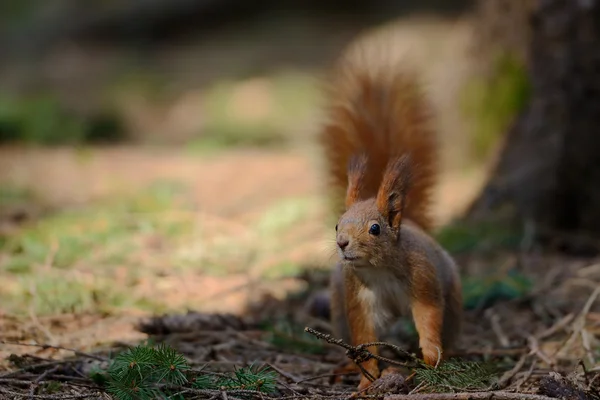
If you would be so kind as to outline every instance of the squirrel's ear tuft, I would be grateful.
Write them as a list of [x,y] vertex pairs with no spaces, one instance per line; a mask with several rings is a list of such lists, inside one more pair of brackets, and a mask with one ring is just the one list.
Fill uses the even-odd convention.
[[403,211],[406,205],[407,197],[411,181],[411,157],[406,154],[401,156],[391,159],[387,165],[377,196],[376,202],[378,210],[394,230],[399,230]]
[[365,177],[367,172],[368,160],[366,155],[361,153],[351,157],[348,166],[348,184],[346,196],[346,209],[350,208],[355,203],[360,200],[364,187]]

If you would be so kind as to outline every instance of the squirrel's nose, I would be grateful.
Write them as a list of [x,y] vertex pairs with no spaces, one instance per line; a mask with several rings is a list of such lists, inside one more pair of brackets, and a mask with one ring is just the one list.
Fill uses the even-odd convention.
[[349,244],[349,240],[346,238],[340,238],[338,239],[337,240],[337,244],[340,248],[341,250],[345,250],[345,249],[348,245]]

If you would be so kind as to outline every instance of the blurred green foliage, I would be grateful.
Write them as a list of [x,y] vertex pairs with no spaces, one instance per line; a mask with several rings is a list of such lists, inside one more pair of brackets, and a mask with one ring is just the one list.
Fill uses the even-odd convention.
[[472,155],[477,162],[485,160],[518,114],[528,103],[531,93],[531,88],[525,65],[513,55],[507,53],[503,53],[496,57],[489,76],[480,76],[475,78],[467,84],[462,97],[462,105],[466,118],[470,121],[471,131],[470,135],[471,139]]
[[290,72],[283,72],[269,77],[257,78],[247,81],[221,81],[209,88],[205,94],[205,123],[197,138],[190,143],[190,149],[203,151],[234,147],[278,147],[287,144],[294,135],[302,136],[305,125],[311,117],[320,95],[315,79],[309,74]]
[[34,195],[28,190],[24,188],[16,186],[4,184],[0,186],[0,210],[9,207],[29,202],[34,198]]
[[[466,254],[476,254],[489,256],[490,260],[506,251],[511,252],[517,250],[521,244],[523,236],[521,232],[501,218],[501,215],[486,220],[474,221],[458,220],[442,228],[436,235],[436,239],[446,250],[455,255]],[[525,296],[532,289],[532,282],[525,276],[515,269],[500,273],[494,273],[492,267],[488,267],[485,277],[468,276],[463,278],[463,288],[464,308],[469,309],[481,307],[487,307],[499,300],[516,299]]]
[[41,0],[3,0],[0,4],[0,21],[6,24],[15,24],[23,21],[31,17],[36,6],[38,6]]
[[283,319],[277,319],[274,321],[265,321],[260,325],[260,329],[267,331],[269,335],[267,340],[276,347],[288,351],[293,351],[302,354],[323,354],[326,350],[323,342],[317,338],[304,332],[304,327],[289,320]]
[[482,252],[491,251],[499,249],[516,249],[522,241],[522,233],[507,223],[503,221],[495,219],[489,219],[475,222],[462,220],[458,220],[443,227],[440,231],[436,233],[436,238],[441,245],[449,252],[455,254],[471,252]]
[[521,298],[527,295],[531,290],[533,286],[533,282],[528,278],[514,269],[513,269],[502,275],[493,275],[485,278],[463,277],[463,300],[464,308],[469,310],[488,307],[497,302],[503,300],[511,300]]
[[[0,244],[0,278],[4,283],[0,293],[0,301],[7,310],[18,313],[32,307],[38,314],[53,314],[67,312],[79,312],[95,310],[106,311],[117,308],[138,307],[144,309],[159,310],[159,305],[131,293],[128,289],[140,279],[142,271],[135,267],[139,262],[139,254],[149,252],[145,248],[143,238],[159,233],[166,241],[191,230],[191,223],[186,215],[171,215],[170,211],[182,189],[169,183],[159,182],[129,199],[121,199],[92,207],[73,209],[55,213],[23,227],[17,233],[7,237]],[[122,270],[126,265],[125,276]]]
[[49,95],[25,96],[21,98],[5,95],[0,97],[0,142],[14,142],[46,145],[94,143],[99,142],[112,142],[122,139],[124,135],[124,130],[120,121],[116,114],[105,112],[101,112],[88,117],[77,115],[65,109],[58,100]]
[[[132,195],[122,195],[84,206],[53,211],[28,221],[6,235],[0,235],[0,302],[7,311],[18,315],[32,308],[39,316],[67,312],[112,311],[133,308],[159,313],[174,305],[159,297],[147,296],[148,288],[157,284],[158,277],[165,274],[182,278],[198,274],[218,276],[241,272],[258,266],[264,279],[272,280],[295,275],[303,266],[286,256],[289,227],[310,216],[308,212],[315,209],[313,199],[297,198],[286,199],[269,206],[258,219],[254,229],[243,235],[232,249],[230,236],[206,228],[202,218],[198,219],[190,197],[190,188],[179,182],[157,180],[152,185]],[[9,204],[30,195],[26,191],[8,187],[0,191],[0,201]]]

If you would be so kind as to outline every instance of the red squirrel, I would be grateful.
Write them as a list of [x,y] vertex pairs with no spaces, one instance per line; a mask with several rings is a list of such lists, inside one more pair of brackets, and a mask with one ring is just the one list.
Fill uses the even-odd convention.
[[[396,65],[391,68],[361,67],[346,60],[332,77],[328,94],[327,121],[319,131],[320,144],[324,150],[334,199],[340,204],[339,217],[336,227],[336,247],[339,260],[331,275],[331,321],[335,336],[349,339],[353,345],[377,341],[377,331],[388,328],[398,316],[412,315],[419,338],[419,344],[425,364],[436,365],[443,357],[444,351],[452,347],[461,331],[462,309],[461,284],[457,266],[449,254],[432,238],[431,195],[438,171],[438,143],[432,123],[432,108],[423,94],[415,73]],[[375,379],[381,375],[376,359],[370,359],[361,365]],[[369,386],[372,382],[363,374],[358,390]],[[376,347],[369,350],[376,354]]]

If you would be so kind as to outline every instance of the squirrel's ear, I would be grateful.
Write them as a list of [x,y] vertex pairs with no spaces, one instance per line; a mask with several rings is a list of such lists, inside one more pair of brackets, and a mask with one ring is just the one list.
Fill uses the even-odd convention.
[[364,181],[367,170],[367,156],[364,154],[358,154],[351,157],[348,166],[348,184],[346,196],[346,209],[350,208],[355,203],[361,199],[361,194],[364,189]]
[[407,195],[409,188],[411,179],[410,156],[406,155],[401,156],[390,160],[387,166],[378,192],[376,201],[377,207],[382,216],[387,220],[392,229],[399,230],[403,211],[406,205]]

